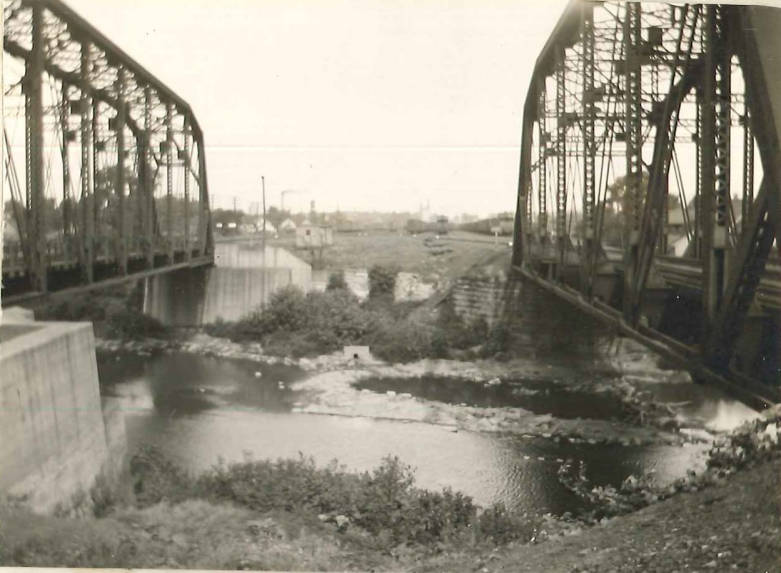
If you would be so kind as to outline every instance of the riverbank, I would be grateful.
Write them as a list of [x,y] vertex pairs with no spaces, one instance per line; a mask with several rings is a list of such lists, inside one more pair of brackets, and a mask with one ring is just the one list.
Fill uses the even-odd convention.
[[[753,450],[747,457],[733,446],[729,465],[717,465],[686,489],[637,511],[602,520],[593,525],[544,517],[536,521],[529,534],[509,543],[479,542],[474,536],[451,538],[433,545],[403,544],[378,547],[378,540],[338,516],[318,515],[316,511],[254,509],[245,502],[227,503],[196,499],[156,503],[147,507],[120,507],[104,518],[71,519],[37,516],[9,505],[0,505],[0,564],[13,566],[148,567],[223,569],[462,571],[596,572],[601,571],[654,572],[687,571],[780,571],[781,532],[779,514],[779,478],[781,466],[777,448]],[[747,445],[743,438],[767,433],[743,432],[737,442]],[[239,496],[252,491],[238,488]]]
[[413,570],[429,572],[453,570],[491,572],[507,571],[536,573],[541,572],[593,573],[611,571],[655,573],[669,573],[675,571],[750,571],[781,572],[781,519],[779,487],[781,461],[777,459],[756,465],[749,470],[736,473],[705,489],[679,494],[667,500],[565,536],[558,536],[543,543],[518,545],[478,556],[465,552],[443,556],[415,566]]
[[[748,524],[742,510],[722,506],[722,501],[750,508],[776,494],[778,461],[755,463],[746,486],[746,471],[686,479],[664,491],[641,482],[637,487],[619,491],[574,483],[582,495],[595,499],[606,508],[577,518],[534,517],[529,533],[516,541],[496,543],[467,538],[419,545],[393,544],[378,548],[375,537],[340,517],[315,511],[262,511],[217,499],[165,498],[147,508],[119,502],[105,518],[77,520],[40,517],[5,505],[0,512],[0,522],[14,527],[0,526],[1,562],[10,565],[57,565],[82,566],[361,570],[455,570],[602,571],[667,571],[686,566],[712,569],[764,565],[778,548],[772,541],[778,522],[770,523],[775,505],[756,510],[763,520],[746,540],[749,550],[726,536],[696,526],[695,519],[736,519],[742,529],[735,539],[742,540]],[[191,331],[169,339],[98,340],[98,347],[105,352],[127,351],[140,355],[180,353],[299,367],[309,374],[290,385],[300,397],[295,407],[300,413],[413,421],[484,433],[510,433],[556,441],[631,444],[676,444],[713,439],[715,433],[704,427],[692,434],[648,423],[675,415],[675,407],[650,408],[645,399],[649,387],[691,385],[683,373],[665,370],[643,348],[624,342],[600,349],[599,359],[606,363],[586,377],[574,377],[570,367],[517,358],[509,361],[424,360],[405,364],[388,364],[372,359],[357,360],[343,351],[312,358],[268,357],[258,343],[236,343]],[[651,413],[632,420],[559,419],[520,408],[491,408],[439,402],[397,392],[372,391],[357,387],[372,379],[418,380],[428,376],[457,378],[460,384],[489,389],[512,384],[512,379],[541,380],[575,391],[610,392],[622,400],[632,414]],[[681,539],[659,521],[679,528]]]

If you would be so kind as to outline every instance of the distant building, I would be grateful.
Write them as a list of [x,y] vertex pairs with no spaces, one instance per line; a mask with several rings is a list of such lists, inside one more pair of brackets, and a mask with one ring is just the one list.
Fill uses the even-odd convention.
[[279,231],[283,233],[291,233],[296,231],[297,226],[295,222],[290,218],[286,218],[279,226]]
[[305,222],[295,229],[296,235],[296,248],[321,248],[333,245],[333,229],[329,226],[314,225],[308,222]]

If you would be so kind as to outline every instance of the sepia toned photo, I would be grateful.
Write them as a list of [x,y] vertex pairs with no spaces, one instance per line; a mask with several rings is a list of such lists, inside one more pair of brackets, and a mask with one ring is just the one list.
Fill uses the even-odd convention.
[[292,571],[529,572],[781,572],[781,249],[781,5],[555,0],[3,0],[0,375],[0,568],[85,568]]

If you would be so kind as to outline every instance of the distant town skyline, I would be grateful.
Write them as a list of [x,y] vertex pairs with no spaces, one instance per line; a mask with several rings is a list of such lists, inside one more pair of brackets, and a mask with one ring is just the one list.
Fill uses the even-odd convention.
[[420,203],[429,201],[433,210],[451,216],[467,211],[480,215],[515,209],[522,105],[536,57],[567,2],[560,0],[549,2],[500,0],[449,2],[438,0],[388,2],[383,0],[307,2],[303,0],[191,0],[141,0],[131,3],[100,0],[68,0],[71,7],[191,104],[204,129],[212,204],[217,208],[231,208],[234,196],[245,209],[260,196],[260,176],[266,176],[267,202],[279,206],[281,190],[297,190],[285,196],[286,207],[302,211],[314,200],[322,210],[416,211]]

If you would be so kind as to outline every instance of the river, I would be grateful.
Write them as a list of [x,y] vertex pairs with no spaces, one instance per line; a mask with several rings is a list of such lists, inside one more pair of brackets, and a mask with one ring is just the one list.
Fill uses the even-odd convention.
[[[298,413],[290,411],[301,397],[294,383],[305,375],[299,368],[176,353],[141,356],[125,353],[100,353],[99,370],[103,393],[118,398],[125,415],[130,452],[143,444],[153,444],[179,464],[193,471],[205,470],[218,461],[305,456],[311,456],[321,465],[335,459],[353,471],[369,470],[390,454],[415,468],[418,486],[429,488],[451,487],[466,493],[483,505],[498,501],[524,511],[561,513],[581,507],[581,502],[558,482],[557,470],[564,459],[570,458],[585,464],[587,476],[596,484],[618,484],[630,474],[650,474],[660,482],[668,482],[703,464],[705,446],[630,446],[578,443],[512,435],[461,431],[426,423]],[[427,398],[496,406],[513,405],[527,393],[512,393],[513,382],[501,390],[464,390],[464,383],[420,382],[381,380],[364,384],[365,389],[375,385],[380,392],[389,387],[416,392],[415,383]],[[541,396],[537,394],[532,408],[542,412],[547,408],[561,416],[617,416],[616,404],[607,397],[601,404],[598,396],[580,402],[581,396],[567,397],[558,389]],[[539,391],[544,380],[533,385]]]
[[[335,459],[352,471],[371,470],[386,456],[396,456],[415,469],[418,486],[435,489],[451,487],[472,496],[481,506],[496,502],[524,511],[560,514],[580,508],[582,502],[557,480],[557,471],[566,458],[584,465],[587,477],[596,485],[619,485],[627,476],[644,474],[663,484],[703,468],[706,445],[621,445],[580,442],[510,434],[466,431],[429,423],[383,419],[361,415],[352,416],[305,413],[295,406],[308,398],[295,384],[307,374],[299,368],[170,352],[144,356],[103,352],[97,357],[102,393],[118,398],[125,415],[130,453],[144,443],[156,446],[177,463],[195,472],[205,470],[221,459],[228,462],[246,459],[310,456],[321,466]],[[574,309],[527,284],[521,290],[513,324],[516,353],[531,358],[539,375],[503,381],[502,385],[487,387],[452,378],[362,379],[358,387],[364,392],[409,394],[420,400],[477,408],[519,407],[536,414],[568,419],[585,418],[622,421],[622,405],[613,393],[590,391],[616,375],[606,363],[603,350],[613,335]],[[700,428],[709,424],[724,430],[753,413],[711,388],[698,387],[679,375],[672,384],[656,372],[647,386],[651,395],[673,402],[685,402],[683,413]],[[229,269],[255,268],[257,253],[249,247],[230,245],[224,247],[220,264]],[[346,272],[347,283],[361,297],[367,289],[365,269]],[[325,288],[326,274],[307,275],[307,290]],[[577,384],[567,385],[544,375],[554,366]],[[421,291],[413,276],[405,279],[407,292]],[[266,262],[279,254],[267,249]],[[225,299],[221,308],[233,307],[234,301]],[[633,375],[647,378],[641,367]]]

